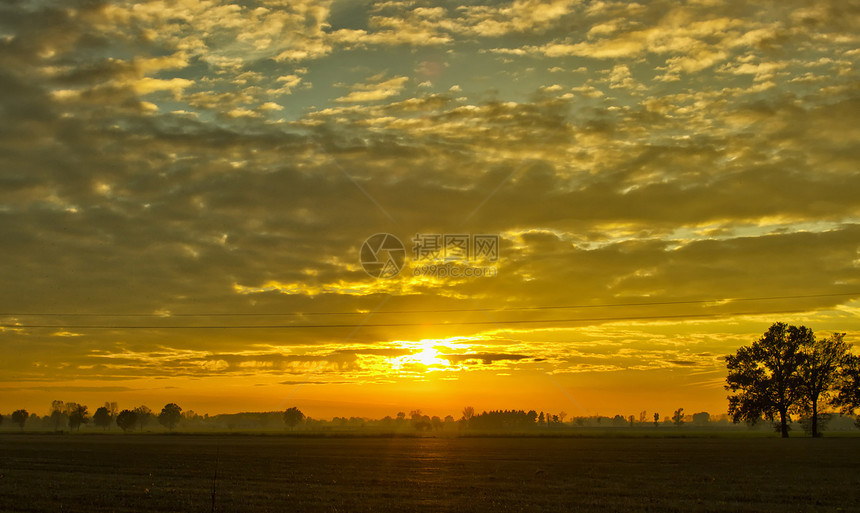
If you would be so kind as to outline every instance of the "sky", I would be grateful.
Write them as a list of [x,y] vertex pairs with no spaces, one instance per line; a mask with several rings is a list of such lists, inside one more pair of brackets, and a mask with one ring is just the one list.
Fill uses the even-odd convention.
[[822,336],[841,331],[855,345],[860,337],[860,75],[860,7],[855,1],[530,1],[186,0],[182,1],[4,0],[0,10],[0,412],[22,408],[45,415],[53,399],[98,406],[116,400],[121,408],[172,402],[199,413],[279,410],[295,405],[311,417],[393,415],[414,410],[459,417],[462,407],[532,409],[575,416],[709,411],[713,416],[727,411],[724,356],[755,340],[775,321],[809,326]]

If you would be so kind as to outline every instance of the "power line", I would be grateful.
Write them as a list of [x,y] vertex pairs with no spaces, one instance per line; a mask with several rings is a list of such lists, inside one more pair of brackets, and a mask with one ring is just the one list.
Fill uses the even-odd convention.
[[187,330],[200,329],[204,330],[227,329],[316,329],[351,328],[402,327],[449,326],[480,325],[522,324],[616,321],[659,320],[699,318],[709,318],[728,317],[746,315],[770,315],[784,313],[786,310],[765,312],[736,312],[661,315],[604,317],[549,319],[492,320],[472,321],[437,322],[384,323],[368,324],[302,324],[268,325],[170,325],[163,326],[145,325],[63,325],[41,324],[0,324],[0,328],[17,329],[27,329],[46,328],[71,330],[76,329],[86,330],[95,329],[140,330]]
[[[640,302],[592,304],[550,305],[523,307],[474,308],[454,309],[392,310],[377,311],[374,315],[391,314],[450,313],[527,311],[627,307],[638,306],[658,306],[736,302],[748,302],[849,296],[860,296],[860,292],[849,292],[847,293],[835,293],[734,298]],[[225,313],[221,312],[203,313],[172,313],[168,314],[150,313],[80,313],[58,312],[53,313],[23,312],[0,313],[1,317],[91,317],[158,318],[225,317],[275,317],[308,316],[365,315],[368,312],[356,311],[335,311],[301,312],[293,311],[278,313]]]

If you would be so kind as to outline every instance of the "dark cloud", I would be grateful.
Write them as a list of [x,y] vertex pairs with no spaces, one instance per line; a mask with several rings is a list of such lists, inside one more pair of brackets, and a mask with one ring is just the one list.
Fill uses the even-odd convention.
[[669,360],[668,363],[679,366],[693,366],[697,365],[697,362],[690,361],[674,360]]
[[498,361],[516,361],[530,358],[526,355],[516,354],[492,353],[468,353],[466,354],[440,354],[438,358],[446,360],[453,364],[460,363],[480,362],[486,366]]

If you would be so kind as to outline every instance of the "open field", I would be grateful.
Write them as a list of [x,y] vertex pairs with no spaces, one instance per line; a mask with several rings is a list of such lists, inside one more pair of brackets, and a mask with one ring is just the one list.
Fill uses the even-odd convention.
[[741,438],[326,438],[277,436],[53,435],[6,435],[0,436],[0,511],[117,511],[213,511],[213,479],[215,483],[215,512],[311,511],[552,511],[578,510],[613,511],[860,511],[860,438],[813,439]]

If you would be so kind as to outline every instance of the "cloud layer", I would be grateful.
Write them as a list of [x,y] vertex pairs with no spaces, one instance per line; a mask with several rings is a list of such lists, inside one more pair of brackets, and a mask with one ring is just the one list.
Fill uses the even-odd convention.
[[[613,372],[623,385],[639,370],[720,376],[720,357],[780,319],[856,334],[860,219],[858,35],[860,11],[850,3],[644,2],[299,2],[210,0],[182,2],[10,2],[0,7],[0,236],[3,241],[0,300],[5,386],[39,382],[43,387],[81,380],[124,380],[146,389],[157,379],[255,379],[264,383],[379,384],[510,374],[558,375],[564,386],[586,386],[590,376]],[[480,278],[414,277],[415,261],[394,280],[368,277],[359,264],[361,242],[374,233],[392,233],[408,244],[417,233],[500,235],[498,275]],[[263,328],[309,324],[319,328]]]

